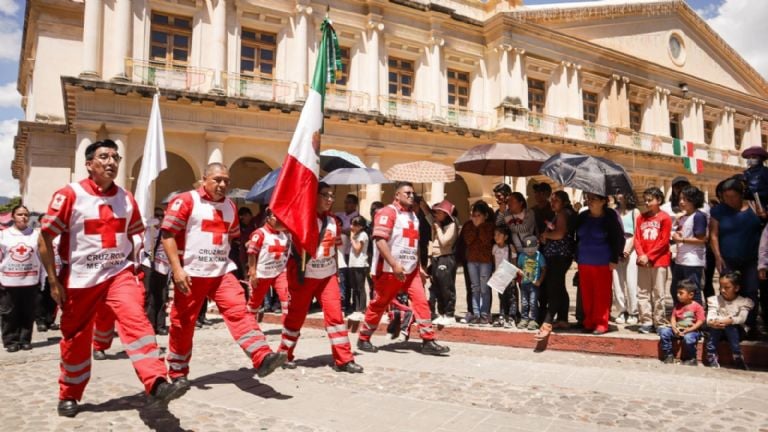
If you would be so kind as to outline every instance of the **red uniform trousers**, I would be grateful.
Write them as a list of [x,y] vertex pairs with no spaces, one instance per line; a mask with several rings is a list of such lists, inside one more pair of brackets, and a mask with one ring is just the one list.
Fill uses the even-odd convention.
[[93,351],[106,351],[111,347],[114,337],[116,317],[110,308],[105,304],[103,304],[96,313],[94,320]]
[[583,325],[586,330],[608,331],[609,316],[612,303],[612,272],[609,265],[582,265],[578,265],[580,288],[584,316]]
[[275,278],[270,278],[258,279],[257,285],[253,287],[248,304],[249,311],[256,312],[262,305],[267,292],[270,286],[272,286],[277,294],[281,304],[282,316],[282,321],[284,323],[288,308],[288,280],[286,272],[283,272]]
[[284,323],[279,351],[287,353],[289,361],[294,359],[294,349],[300,335],[300,331],[306,318],[312,299],[317,298],[322,306],[324,317],[324,325],[331,344],[332,354],[336,365],[340,366],[354,360],[348,335],[348,331],[343,317],[338,280],[336,274],[324,279],[314,279],[306,278],[303,284],[299,284],[296,264],[290,261],[287,269],[289,284],[289,299],[288,312],[284,319]]
[[417,269],[410,274],[406,275],[405,281],[398,280],[394,274],[387,272],[373,276],[375,292],[374,299],[369,303],[361,329],[359,339],[363,341],[370,341],[371,337],[377,328],[382,316],[399,292],[407,292],[410,302],[410,306],[413,311],[419,330],[420,338],[425,341],[434,340],[435,336],[433,331],[430,310],[424,292],[424,288]]
[[[133,363],[136,373],[144,385],[145,390],[148,394],[158,379],[166,380],[167,370],[156,341],[153,330],[144,312],[143,303],[143,287],[130,270],[125,270],[114,277],[94,287],[78,289],[66,289],[66,300],[62,308],[61,324],[62,338],[60,344],[61,356],[60,395],[60,400],[71,399],[80,400],[91,375],[91,348],[95,315],[105,305],[116,318],[119,335],[126,352]],[[66,280],[66,273],[61,279]]]
[[238,344],[252,361],[254,367],[258,367],[266,355],[272,352],[268,345],[265,337],[253,317],[247,313],[244,292],[238,281],[232,273],[228,273],[223,276],[208,278],[192,277],[191,291],[187,296],[175,288],[171,317],[168,360],[171,379],[188,375],[192,351],[195,323],[205,298],[208,297],[215,302],[231,334]]

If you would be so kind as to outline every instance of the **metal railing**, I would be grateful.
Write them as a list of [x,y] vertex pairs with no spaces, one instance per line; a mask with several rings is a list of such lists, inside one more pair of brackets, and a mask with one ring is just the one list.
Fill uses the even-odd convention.
[[293,103],[297,98],[298,83],[251,75],[236,73],[223,73],[223,79],[229,96],[243,97],[256,100],[286,103]]
[[442,120],[454,127],[485,130],[491,130],[494,126],[494,116],[489,113],[479,112],[459,107],[442,107]]
[[379,97],[379,111],[384,115],[396,119],[412,121],[429,122],[433,120],[435,111],[434,104],[427,102],[413,100],[408,98],[396,97],[387,95]]
[[333,86],[326,89],[325,102],[325,107],[335,110],[353,112],[364,112],[369,109],[370,99],[369,95],[363,92],[348,90],[347,89]]
[[170,64],[162,62],[134,59],[127,59],[127,70],[131,81],[162,88],[195,92],[207,92],[212,89],[215,75],[215,71],[208,69],[191,67],[186,65]]

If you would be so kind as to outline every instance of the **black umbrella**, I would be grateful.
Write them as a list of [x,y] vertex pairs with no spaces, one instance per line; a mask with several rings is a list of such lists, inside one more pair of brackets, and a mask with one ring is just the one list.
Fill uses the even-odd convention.
[[272,194],[276,185],[281,169],[281,168],[272,171],[255,183],[245,197],[245,200],[262,204],[267,204],[270,202]]
[[545,161],[539,172],[556,181],[562,185],[598,195],[605,196],[621,193],[626,194],[633,190],[631,179],[622,166],[606,159],[598,157],[579,154],[558,153]]

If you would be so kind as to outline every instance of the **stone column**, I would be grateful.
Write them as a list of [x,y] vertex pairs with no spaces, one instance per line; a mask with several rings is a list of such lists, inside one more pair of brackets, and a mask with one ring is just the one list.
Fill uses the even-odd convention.
[[445,182],[431,182],[431,188],[429,204],[435,204],[441,202],[445,197]]
[[100,60],[103,20],[103,0],[86,0],[84,8],[83,47],[83,59],[81,76],[101,77],[101,67]]
[[569,63],[563,60],[553,71],[547,84],[547,88],[545,98],[545,109],[548,115],[559,117],[566,117],[568,114],[568,104],[569,106],[567,87],[568,82],[567,71]]
[[312,7],[301,5],[297,5],[295,14],[294,49],[291,55],[291,68],[295,67],[294,74],[294,81],[296,81],[298,86],[298,95],[299,99],[305,99],[307,92],[306,86],[308,82],[308,15],[312,15]]
[[520,106],[529,109],[528,104],[528,89],[527,76],[524,64],[524,59],[525,49],[519,48],[513,48],[514,56],[511,74],[511,85],[514,96],[520,98]]
[[426,47],[429,66],[429,81],[428,85],[430,90],[428,93],[430,96],[429,100],[434,106],[434,117],[443,118],[442,108],[447,104],[447,92],[446,85],[442,71],[442,57],[441,48],[444,44],[444,40],[438,33],[434,32],[432,36],[428,42]]
[[749,147],[758,146],[762,146],[761,137],[761,127],[762,117],[757,115],[753,115],[748,125],[747,131],[745,131],[745,136],[748,138],[744,141],[743,150]]
[[567,117],[578,119],[582,119],[584,117],[583,108],[583,101],[582,90],[580,80],[580,72],[581,66],[574,63],[569,63],[567,70],[567,84],[568,104]]
[[682,122],[683,126],[683,140],[698,143],[704,143],[703,134],[703,104],[705,103],[702,99],[696,98],[691,98],[683,116]]
[[217,0],[214,6],[212,14],[212,25],[213,43],[211,47],[214,53],[214,61],[215,75],[213,81],[213,91],[219,92],[223,91],[222,86],[222,73],[227,70],[226,60],[227,48],[227,29],[226,25],[227,11],[227,5],[226,0]]
[[114,40],[114,48],[107,53],[111,58],[111,68],[115,73],[111,79],[114,81],[127,81],[126,64],[126,59],[131,57],[130,49],[131,45],[132,27],[133,22],[131,13],[132,9],[131,0],[115,0],[114,5],[114,22],[116,27],[121,30],[112,33]]
[[123,161],[121,162],[115,182],[116,184],[129,190],[131,189],[127,179],[131,176],[129,172],[132,167],[128,165],[128,161],[127,157],[128,151],[128,134],[131,130],[129,128],[119,127],[109,127],[109,138],[115,142],[118,146],[118,154],[123,157]]
[[377,113],[380,111],[379,102],[381,84],[380,65],[380,33],[384,31],[384,26],[379,17],[373,17],[369,16],[369,20],[367,24],[367,30],[364,36],[364,48],[366,55],[366,62],[368,74],[368,79],[367,92],[370,98],[369,103],[369,111]]
[[88,146],[97,140],[97,125],[86,125],[78,124],[76,127],[76,140],[77,144],[76,148],[75,159],[71,179],[73,182],[82,180],[88,176],[88,172],[85,165],[85,150]]
[[629,104],[628,93],[630,81],[628,77],[621,77],[621,81],[617,81],[618,89],[618,98],[617,102],[618,106],[618,125],[623,128],[629,128],[630,124],[629,119]]
[[510,73],[509,56],[509,52],[513,48],[509,45],[505,44],[501,44],[494,48],[494,51],[498,54],[499,66],[498,82],[500,94],[499,103],[507,99],[511,99],[516,92],[512,89],[512,79]]
[[217,136],[212,137],[206,134],[206,150],[207,160],[206,164],[215,163],[223,163],[224,159],[223,154],[223,139]]
[[[370,208],[371,203],[381,200],[382,194],[381,184],[371,184],[363,186],[362,190],[365,196],[360,201],[360,214],[368,219],[369,217],[368,211]],[[366,158],[365,161],[370,168],[380,170],[380,155],[383,150],[383,147],[373,147],[369,146],[365,151]]]
[[658,134],[667,137],[671,135],[670,120],[669,103],[669,99],[670,91],[667,89],[662,89],[659,95],[659,115],[658,119],[659,125]]

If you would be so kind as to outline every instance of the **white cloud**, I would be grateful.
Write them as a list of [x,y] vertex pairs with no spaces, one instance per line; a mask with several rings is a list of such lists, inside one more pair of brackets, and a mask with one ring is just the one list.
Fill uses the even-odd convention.
[[716,16],[706,21],[710,26],[732,47],[764,77],[768,78],[768,52],[765,48],[765,41],[762,36],[765,29],[765,24],[768,20],[768,1],[740,0],[726,0],[720,7]]
[[[18,62],[21,46],[22,30],[19,25],[15,20],[6,18],[0,18],[0,61],[7,60]],[[4,0],[0,0],[0,5]]]
[[13,0],[0,0],[0,13],[9,16],[14,16],[20,8],[20,4]]
[[16,88],[16,82],[10,82],[0,86],[0,108],[16,108],[20,107],[20,101],[21,97]]
[[17,129],[18,120],[13,119],[0,120],[0,196],[19,196],[19,188],[18,181],[13,178],[11,172],[11,162],[14,158],[14,151],[13,144]]

